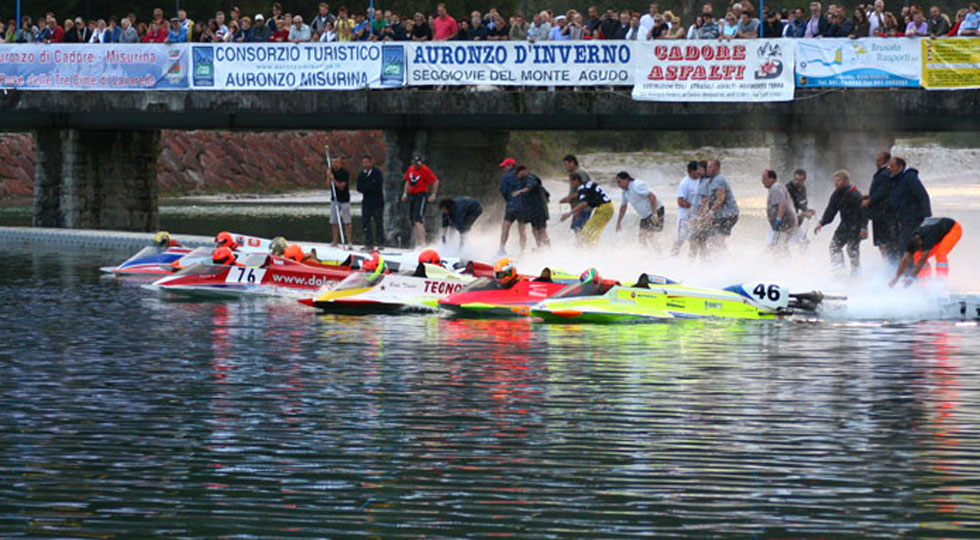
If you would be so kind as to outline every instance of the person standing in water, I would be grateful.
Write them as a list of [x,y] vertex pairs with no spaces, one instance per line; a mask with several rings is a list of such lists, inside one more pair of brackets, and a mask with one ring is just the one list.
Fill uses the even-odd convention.
[[851,184],[848,171],[844,170],[839,170],[834,173],[835,190],[832,194],[827,207],[819,223],[814,229],[814,233],[818,234],[822,227],[833,222],[839,212],[841,220],[830,243],[831,262],[835,270],[843,269],[844,265],[842,249],[846,246],[848,258],[850,259],[852,273],[856,273],[860,266],[860,241],[867,238],[867,220],[865,212],[861,204],[862,196],[857,187]]

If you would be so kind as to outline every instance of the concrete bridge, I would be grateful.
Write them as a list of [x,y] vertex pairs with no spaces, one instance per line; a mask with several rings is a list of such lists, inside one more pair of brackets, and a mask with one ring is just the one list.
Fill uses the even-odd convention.
[[386,191],[389,231],[398,223],[396,200],[401,190],[401,176],[413,151],[421,151],[440,177],[452,178],[441,192],[448,195],[467,193],[496,197],[497,162],[505,152],[510,130],[556,130],[763,131],[773,148],[773,166],[782,172],[803,164],[818,177],[843,166],[860,175],[869,175],[872,164],[868,149],[888,149],[896,133],[932,131],[976,131],[973,115],[980,107],[980,91],[932,92],[916,89],[865,89],[797,90],[795,101],[780,103],[665,103],[632,101],[628,88],[545,91],[540,89],[486,91],[401,89],[342,92],[200,92],[170,91],[100,92],[9,91],[0,97],[0,130],[33,130],[38,150],[35,184],[35,226],[152,230],[157,227],[156,165],[161,130],[284,130],[383,129],[387,147]]

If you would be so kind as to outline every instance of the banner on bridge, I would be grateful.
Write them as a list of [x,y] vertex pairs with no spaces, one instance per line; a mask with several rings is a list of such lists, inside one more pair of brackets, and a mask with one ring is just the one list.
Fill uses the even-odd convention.
[[565,41],[534,44],[525,42],[435,42],[413,43],[407,45],[408,86],[451,85],[543,86],[633,85],[632,63],[637,44],[625,41]]
[[405,46],[401,44],[373,43],[249,43],[245,44],[191,44],[191,88],[201,90],[351,90],[403,86],[405,82]]
[[920,87],[922,48],[919,39],[864,38],[860,39],[829,38],[825,39],[806,39],[794,40],[796,47],[796,79],[798,87]]
[[0,44],[0,88],[43,90],[68,90],[87,91],[188,89],[188,69],[187,48],[181,45],[145,44],[103,44],[95,45],[57,44]]
[[661,44],[655,41],[652,47],[636,47],[633,100],[684,102],[745,102],[790,101],[794,98],[795,83],[793,75],[794,59],[794,40],[759,39],[755,40],[680,42]]
[[932,90],[980,88],[980,40],[973,38],[958,38],[954,39],[931,40],[927,39],[921,40],[922,70],[922,87]]

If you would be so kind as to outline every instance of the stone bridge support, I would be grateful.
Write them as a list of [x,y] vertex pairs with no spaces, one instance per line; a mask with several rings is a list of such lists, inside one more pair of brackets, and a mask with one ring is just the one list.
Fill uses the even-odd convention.
[[[440,180],[438,199],[457,196],[469,196],[479,199],[485,208],[500,202],[498,164],[505,156],[509,139],[509,132],[484,130],[440,131],[412,130],[385,130],[384,135],[386,143],[385,184],[385,229],[388,243],[394,246],[411,247],[411,225],[408,221],[408,204],[400,201],[404,186],[404,174],[411,162],[413,152],[419,152],[424,156],[425,162]],[[426,229],[429,242],[436,239],[441,227],[441,215],[436,204],[431,204],[426,213]],[[488,219],[486,210],[480,220]]]
[[839,132],[791,131],[787,132],[768,132],[766,139],[770,149],[770,166],[778,173],[780,181],[789,181],[795,169],[801,168],[807,170],[810,192],[822,198],[810,201],[811,207],[822,210],[825,197],[833,190],[832,175],[836,170],[845,169],[850,172],[852,181],[862,192],[866,193],[875,170],[875,156],[881,151],[891,151],[895,140],[894,134],[886,132]]
[[152,231],[158,228],[157,162],[160,143],[160,130],[107,130],[39,129],[34,132],[37,150],[34,194],[35,205],[33,222],[35,226],[50,227],[108,229],[140,231]]

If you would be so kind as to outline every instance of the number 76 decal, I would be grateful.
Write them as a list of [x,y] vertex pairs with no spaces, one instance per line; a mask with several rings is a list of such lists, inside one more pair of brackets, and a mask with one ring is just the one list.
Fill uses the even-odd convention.
[[264,276],[265,270],[260,268],[235,267],[231,267],[226,277],[225,283],[239,283],[256,284],[261,283]]

